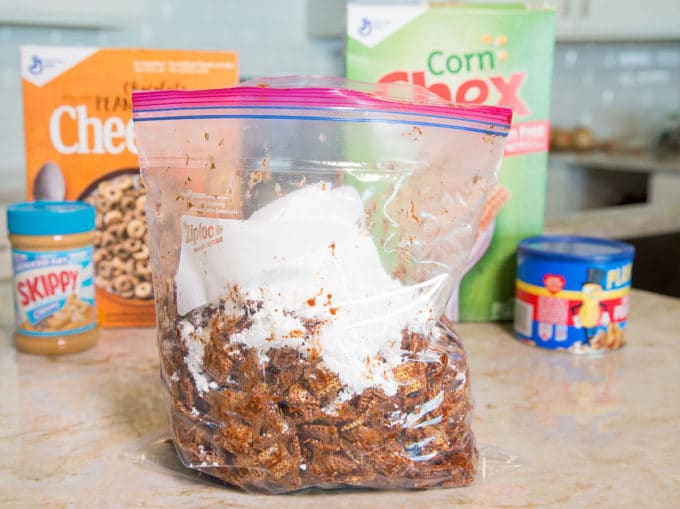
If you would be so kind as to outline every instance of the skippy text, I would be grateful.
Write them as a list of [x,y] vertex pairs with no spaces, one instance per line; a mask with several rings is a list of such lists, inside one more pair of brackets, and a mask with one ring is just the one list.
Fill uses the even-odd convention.
[[56,295],[65,295],[76,292],[78,281],[78,270],[63,270],[61,271],[51,271],[38,274],[32,274],[25,277],[18,278],[16,285],[18,295],[22,306],[27,306]]

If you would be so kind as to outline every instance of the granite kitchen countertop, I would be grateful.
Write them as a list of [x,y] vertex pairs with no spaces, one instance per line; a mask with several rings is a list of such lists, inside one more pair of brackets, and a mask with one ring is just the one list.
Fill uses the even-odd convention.
[[[473,425],[481,453],[480,480],[471,488],[409,492],[335,491],[282,496],[250,495],[206,480],[183,469],[165,438],[166,424],[153,329],[103,330],[96,348],[83,353],[53,359],[17,353],[12,345],[7,312],[1,313],[0,357],[0,507],[90,507],[315,508],[351,507],[357,509],[432,507],[577,508],[678,507],[680,503],[680,447],[678,439],[680,413],[680,300],[641,291],[632,291],[627,345],[620,351],[589,358],[531,348],[514,340],[507,324],[465,324],[458,327],[469,353],[471,381],[476,407]],[[2,286],[0,308],[11,308],[6,285]]]

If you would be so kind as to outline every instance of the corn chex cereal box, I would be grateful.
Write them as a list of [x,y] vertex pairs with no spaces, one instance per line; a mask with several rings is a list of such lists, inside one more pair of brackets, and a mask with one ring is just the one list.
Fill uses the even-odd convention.
[[470,321],[511,319],[515,280],[515,253],[519,240],[542,232],[543,223],[549,132],[549,114],[555,23],[555,12],[549,8],[533,8],[525,4],[473,4],[437,2],[402,5],[350,3],[347,11],[346,74],[349,79],[372,82],[405,82],[423,86],[447,100],[458,103],[498,105],[513,108],[513,125],[509,135],[497,185],[489,191],[478,234],[460,284],[449,302],[447,313],[454,320]]
[[27,189],[27,199],[83,200],[93,204],[97,210],[95,234],[95,279],[99,324],[108,327],[154,326],[155,316],[148,248],[146,244],[145,194],[139,179],[138,159],[133,128],[131,92],[137,90],[223,88],[238,83],[237,56],[235,52],[171,50],[74,48],[64,47],[22,47],[20,57],[24,105]]

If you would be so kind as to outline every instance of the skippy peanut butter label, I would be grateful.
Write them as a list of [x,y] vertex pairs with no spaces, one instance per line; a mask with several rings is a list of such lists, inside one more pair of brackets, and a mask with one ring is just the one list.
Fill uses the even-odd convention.
[[458,103],[510,106],[514,112],[498,185],[489,191],[478,234],[459,289],[455,290],[447,309],[448,316],[455,320],[483,320],[508,319],[512,316],[514,289],[515,250],[519,239],[540,233],[543,227],[553,49],[554,43],[554,12],[549,9],[528,8],[523,4],[463,4],[371,5],[350,3],[348,7],[346,62],[347,77],[363,81],[404,82],[420,85],[447,100]]
[[46,337],[86,331],[96,327],[94,316],[95,295],[94,280],[94,269],[92,261],[93,249],[88,246],[80,248],[58,251],[27,251],[12,249],[12,255],[15,277],[16,303],[16,323],[17,331],[25,335]]
[[103,326],[153,326],[155,322],[149,250],[146,244],[145,193],[139,178],[138,158],[132,119],[131,90],[192,89],[225,88],[238,82],[237,58],[234,52],[48,47],[22,47],[20,60],[23,89],[28,199],[85,200],[97,208],[94,258],[95,266],[92,282],[97,294],[98,319]]

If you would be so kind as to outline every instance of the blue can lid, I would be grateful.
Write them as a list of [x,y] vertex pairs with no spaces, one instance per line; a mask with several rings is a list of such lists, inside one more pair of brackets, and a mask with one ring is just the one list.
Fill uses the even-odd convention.
[[567,260],[607,262],[621,260],[633,260],[636,249],[628,243],[599,238],[582,236],[570,236],[555,235],[551,236],[538,236],[525,239],[518,243],[518,253],[539,256],[546,258]]
[[93,230],[95,226],[95,208],[88,204],[76,201],[36,201],[10,205],[7,209],[7,216],[8,230],[10,234],[27,235],[61,235],[81,233]]

